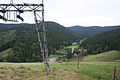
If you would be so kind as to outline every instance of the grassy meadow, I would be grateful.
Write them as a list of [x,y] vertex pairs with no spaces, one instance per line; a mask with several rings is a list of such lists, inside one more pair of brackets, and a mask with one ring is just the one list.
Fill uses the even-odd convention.
[[105,62],[112,61],[116,61],[120,60],[120,51],[116,50],[112,50],[112,51],[105,52],[100,54],[94,55],[89,55],[83,58],[85,59],[81,60],[86,62],[87,61],[107,61]]
[[91,55],[85,56],[81,62],[79,64],[79,70],[77,67],[77,62],[63,62],[59,63],[59,62],[50,63],[51,69],[50,74],[47,76],[46,76],[44,71],[44,67],[43,63],[0,63],[0,80],[112,80],[113,67],[115,66],[117,67],[117,71],[116,75],[118,79],[119,80],[120,80],[120,64],[119,60],[120,56],[120,51],[114,50],[112,51],[111,51],[95,55]]
[[112,70],[113,66],[116,66],[117,68],[117,74],[118,80],[120,79],[120,63],[118,62],[80,62],[79,69],[77,69],[77,63],[75,62],[64,62],[62,63],[50,63],[51,66],[51,70],[50,75],[46,76],[44,74],[44,67],[42,63],[0,63],[0,80],[111,80],[112,78]]
[[79,46],[78,45],[74,45],[72,46],[68,46],[65,48],[79,48]]

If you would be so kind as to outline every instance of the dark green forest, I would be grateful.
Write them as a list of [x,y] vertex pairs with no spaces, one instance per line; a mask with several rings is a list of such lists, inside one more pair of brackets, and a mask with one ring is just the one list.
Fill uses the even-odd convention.
[[88,49],[89,54],[96,54],[107,51],[114,50],[120,50],[120,28],[118,29],[117,29],[109,31],[99,34],[95,36],[93,36],[85,40],[80,46],[84,48]]
[[[36,29],[34,24],[13,24],[13,26],[11,25],[4,25],[0,26],[1,31],[0,32],[0,61],[17,62],[38,62],[42,61],[42,56],[40,52],[39,45],[37,37]],[[47,41],[48,45],[49,55],[54,54],[55,54],[55,50],[62,48],[65,46],[71,45],[71,43],[75,41],[80,39],[81,38],[80,35],[73,31],[69,29],[68,29],[61,25],[57,23],[51,22],[46,22],[45,25],[47,36]]]

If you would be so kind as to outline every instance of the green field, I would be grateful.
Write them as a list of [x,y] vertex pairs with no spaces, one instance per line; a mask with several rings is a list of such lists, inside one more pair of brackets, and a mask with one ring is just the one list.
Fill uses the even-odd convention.
[[52,63],[50,64],[52,68],[51,67],[51,72],[49,76],[45,76],[44,73],[44,67],[42,63],[0,63],[0,80],[111,80],[112,74],[112,70],[113,66],[117,66],[117,74],[118,80],[120,79],[120,63],[118,62],[80,62],[80,67],[81,68],[77,69],[77,63],[75,62],[64,62],[62,63]]
[[79,46],[78,45],[75,45],[71,46],[67,46],[67,48],[79,48]]
[[120,60],[120,51],[116,50],[112,50],[112,51],[105,52],[100,54],[95,55],[91,55],[84,57],[85,58],[81,61],[115,61]]
[[[50,63],[51,69],[50,75],[46,76],[44,72],[44,67],[43,63],[0,63],[0,80],[112,80],[112,71],[114,66],[118,67],[117,68],[117,72],[116,77],[117,75],[118,80],[120,80],[120,64],[119,60],[120,56],[120,51],[114,50],[112,51],[111,51],[95,55],[91,55],[84,57],[82,62],[80,62],[79,67],[79,69],[77,69],[77,62],[66,62],[58,63],[60,62]],[[54,57],[56,56],[53,56],[50,58]],[[6,58],[6,55],[5,56]]]

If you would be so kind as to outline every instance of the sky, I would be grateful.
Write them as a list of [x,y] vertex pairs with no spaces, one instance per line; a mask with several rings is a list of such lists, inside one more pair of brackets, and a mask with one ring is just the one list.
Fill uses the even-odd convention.
[[[120,0],[44,0],[45,6],[45,20],[48,21],[53,21],[61,24],[67,27],[76,25],[85,26],[107,26],[120,25]],[[34,17],[32,13],[25,13],[21,16],[23,16],[25,20],[25,23],[34,23]],[[37,4],[41,3],[41,0],[13,0],[14,3],[37,3]],[[10,3],[10,0],[0,0],[0,4],[5,3]],[[4,21],[0,20],[0,23],[4,23]],[[20,22],[21,24],[21,21]]]

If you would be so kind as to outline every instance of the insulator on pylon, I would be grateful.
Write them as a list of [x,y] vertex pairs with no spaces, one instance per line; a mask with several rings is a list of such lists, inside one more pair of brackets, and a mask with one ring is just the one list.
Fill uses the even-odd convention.
[[7,12],[4,10],[0,10],[0,12],[5,13]]
[[4,19],[2,20],[7,21],[7,19],[3,16],[0,15],[0,19]]
[[25,20],[19,15],[17,15],[17,19],[18,18],[23,21]]

